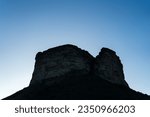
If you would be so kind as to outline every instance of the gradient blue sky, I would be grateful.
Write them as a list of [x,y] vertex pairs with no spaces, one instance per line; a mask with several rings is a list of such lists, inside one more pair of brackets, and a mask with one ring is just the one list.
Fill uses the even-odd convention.
[[150,0],[0,0],[0,69],[0,99],[5,97],[27,86],[31,80],[32,74],[34,68],[35,56],[38,51],[43,51],[49,48],[64,44],[74,44],[80,47],[80,48],[88,50],[93,56],[97,55],[102,47],[107,47],[114,50],[120,57],[124,67],[125,78],[131,88],[140,91],[144,93],[150,94],[150,25]]

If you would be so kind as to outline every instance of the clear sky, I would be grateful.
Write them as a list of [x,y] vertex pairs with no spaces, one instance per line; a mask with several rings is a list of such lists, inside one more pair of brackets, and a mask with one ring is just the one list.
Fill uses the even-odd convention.
[[120,58],[124,66],[125,79],[128,83],[130,87],[134,89],[150,95],[150,0],[0,0],[0,99],[12,94],[21,89],[29,85],[34,67],[36,52],[43,51],[49,48],[68,43],[76,45],[81,48],[89,51],[93,56],[97,55],[102,47],[107,47],[114,50]]

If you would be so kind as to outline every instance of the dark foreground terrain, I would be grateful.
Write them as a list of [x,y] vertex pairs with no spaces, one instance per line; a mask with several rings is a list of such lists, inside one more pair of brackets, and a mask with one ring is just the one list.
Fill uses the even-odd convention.
[[[114,100],[118,100],[125,99],[129,100],[138,99],[136,100],[150,99],[150,97],[141,93],[135,91],[127,87],[119,85],[115,85],[109,82],[99,78],[88,75],[87,76],[83,76],[79,77],[78,78],[74,77],[75,80],[70,81],[69,79],[69,82],[64,80],[60,83],[57,83],[50,86],[47,86],[44,82],[41,84],[33,86],[30,86],[4,99],[25,100],[68,100],[110,100],[108,99]],[[86,78],[86,82],[85,80]]]

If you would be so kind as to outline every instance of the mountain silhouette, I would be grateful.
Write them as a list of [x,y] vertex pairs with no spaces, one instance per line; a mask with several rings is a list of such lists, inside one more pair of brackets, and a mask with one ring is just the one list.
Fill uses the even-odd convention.
[[101,100],[99,99],[106,100],[116,100],[120,99],[131,100],[136,100],[134,99],[141,100],[150,99],[150,96],[133,90],[129,86],[125,79],[123,71],[123,66],[120,59],[116,54],[116,52],[110,49],[106,48],[102,48],[98,55],[95,58],[86,51],[81,49],[74,45],[66,44],[68,45],[64,45],[48,49],[47,51],[37,53],[35,60],[36,60],[33,74],[29,86],[23,89],[8,97],[4,98],[6,100]]

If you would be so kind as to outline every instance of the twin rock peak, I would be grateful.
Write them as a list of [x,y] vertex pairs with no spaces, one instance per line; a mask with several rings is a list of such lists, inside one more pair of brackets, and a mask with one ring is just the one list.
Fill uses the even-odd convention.
[[128,87],[128,85],[125,80],[123,70],[123,66],[119,58],[114,51],[107,48],[102,48],[99,54],[95,58],[90,54],[86,51],[81,49],[76,46],[68,44],[56,47],[46,50],[47,51],[37,53],[35,60],[36,59],[34,70],[31,81],[30,82],[30,86],[38,84],[47,81],[51,84],[61,81],[64,77],[63,76],[69,75],[71,79],[71,76],[75,76],[86,75],[91,74],[115,84],[123,85]]

